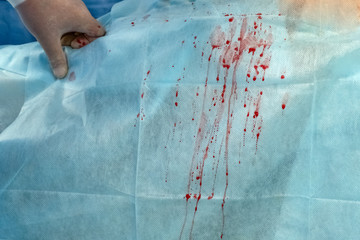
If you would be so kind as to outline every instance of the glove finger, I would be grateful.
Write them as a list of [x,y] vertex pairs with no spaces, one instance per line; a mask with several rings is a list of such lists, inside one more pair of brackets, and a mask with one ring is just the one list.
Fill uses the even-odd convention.
[[39,41],[48,57],[52,70],[56,78],[63,78],[67,75],[68,69],[67,61],[66,56],[62,48],[61,41],[60,43],[60,38],[53,37],[53,38],[49,37],[48,38],[44,38],[40,41]]
[[76,32],[80,32],[85,34],[90,37],[100,37],[105,35],[106,31],[102,25],[95,19],[91,16],[87,18],[85,19],[87,20],[83,21],[83,24],[79,25],[76,29],[75,28]]

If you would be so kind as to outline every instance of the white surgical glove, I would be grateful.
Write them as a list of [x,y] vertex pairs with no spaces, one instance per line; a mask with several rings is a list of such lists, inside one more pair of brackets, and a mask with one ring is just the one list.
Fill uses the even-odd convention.
[[63,78],[67,75],[68,69],[67,60],[65,54],[62,49],[62,46],[70,46],[74,48],[80,48],[88,44],[97,38],[105,35],[105,30],[97,20],[93,18],[84,3],[80,0],[8,0],[16,9],[25,25],[28,29],[40,43],[47,55],[55,77],[59,78]]

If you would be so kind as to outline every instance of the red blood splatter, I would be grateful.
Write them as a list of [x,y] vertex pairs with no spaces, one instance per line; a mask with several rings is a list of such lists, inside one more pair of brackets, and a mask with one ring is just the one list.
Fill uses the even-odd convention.
[[176,92],[176,97],[178,97],[178,89]]
[[150,70],[148,70],[147,75],[148,77],[150,73]]
[[[222,224],[221,237],[223,237],[225,220],[224,208],[226,199],[226,194],[228,186],[229,160],[229,149],[230,137],[234,116],[235,101],[237,100],[237,81],[242,80],[236,78],[237,69],[243,58],[243,54],[247,52],[252,53],[247,75],[257,77],[257,76],[268,68],[271,56],[264,50],[270,48],[272,41],[269,33],[267,39],[260,39],[266,33],[262,29],[262,25],[258,23],[258,34],[254,35],[252,30],[247,26],[247,19],[244,18],[241,28],[239,37],[237,38],[239,42],[232,42],[235,36],[237,24],[229,24],[230,28],[226,37],[220,26],[215,28],[210,37],[212,50],[208,59],[208,68],[205,80],[205,85],[201,115],[198,122],[198,130],[194,146],[194,150],[189,173],[188,190],[188,194],[195,189],[192,182],[195,177],[200,181],[199,185],[195,185],[200,196],[202,187],[204,164],[210,147],[218,148],[214,139],[220,129],[219,125],[223,118],[227,114],[226,133],[223,137],[224,147],[225,176],[226,180],[222,204]],[[212,96],[213,100],[219,101],[219,104],[212,102],[212,109],[217,112],[208,116],[208,110],[207,85],[209,77],[209,70],[218,59],[217,74],[216,80],[219,81],[219,75],[222,74],[221,79],[224,79],[222,91],[219,95]],[[250,92],[245,87],[245,100],[250,102],[248,109],[244,131],[245,135],[247,123],[250,113],[254,111],[254,120],[248,120],[254,123],[253,138],[258,142],[261,130],[262,118],[259,112],[262,91],[255,101]],[[196,213],[200,203],[197,201],[194,214],[192,220],[189,239],[192,239],[192,232]],[[180,239],[187,221],[188,205],[186,202],[186,209],[184,221],[179,240]],[[260,60],[259,56],[255,56],[255,52],[257,48],[263,48],[263,52],[259,55],[266,57]],[[217,159],[213,154],[213,171],[215,168],[215,161],[219,161],[223,142],[219,150],[219,156]],[[232,84],[226,82],[230,72],[233,71]],[[214,116],[213,125],[207,117]],[[212,199],[214,191],[214,189],[208,199]],[[251,109],[253,104],[257,109]],[[195,165],[200,168],[195,170]],[[267,67],[262,69],[261,65]],[[247,107],[246,102],[243,107]],[[194,171],[196,171],[196,175],[194,176]],[[210,61],[213,57],[214,61]],[[254,67],[253,61],[256,63]],[[214,176],[216,179],[216,171]]]
[[251,53],[251,51],[254,56],[256,49],[257,48],[249,48],[249,52],[247,53]]
[[289,99],[289,95],[290,94],[286,93],[283,98],[282,101],[282,109],[284,110],[285,109]]
[[223,64],[223,67],[229,69],[230,67],[230,65],[228,64]]
[[256,72],[257,76],[259,73],[258,66],[256,65],[255,64],[254,68]]
[[133,22],[131,22],[131,23],[133,27],[135,23]]
[[175,106],[177,107],[178,106],[178,102],[175,102]]
[[211,35],[210,37],[211,41],[211,45],[213,49],[222,47],[223,43],[225,39],[225,34],[222,30],[220,26],[217,26],[214,31]]
[[141,96],[142,99],[144,97],[144,93],[142,93]]
[[283,75],[281,75],[281,79],[284,79],[286,77]]
[[235,17],[231,17],[230,19],[229,17],[229,22],[233,22],[234,18]]

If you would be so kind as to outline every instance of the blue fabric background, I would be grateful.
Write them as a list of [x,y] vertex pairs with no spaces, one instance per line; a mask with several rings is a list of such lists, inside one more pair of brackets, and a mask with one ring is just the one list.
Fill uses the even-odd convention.
[[304,21],[292,21],[292,16],[280,14],[275,0],[126,0],[115,5],[110,12],[99,19],[107,31],[105,36],[80,49],[65,48],[70,68],[66,79],[55,80],[43,49],[37,42],[16,46],[0,46],[0,239],[31,240],[118,240],[211,240],[215,239],[230,240],[360,240],[360,206],[360,108],[358,104],[360,97],[360,29],[339,32],[322,24],[310,24]]

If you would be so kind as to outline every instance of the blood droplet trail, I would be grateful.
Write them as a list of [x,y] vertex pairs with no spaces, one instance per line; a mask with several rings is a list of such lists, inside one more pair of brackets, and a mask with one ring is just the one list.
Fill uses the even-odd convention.
[[[190,225],[187,229],[189,233],[189,239],[191,239],[197,213],[201,204],[200,200],[202,192],[207,194],[205,199],[211,200],[214,196],[217,176],[223,178],[224,185],[222,196],[221,210],[222,214],[221,239],[224,235],[225,225],[225,204],[227,200],[227,193],[230,180],[233,170],[229,169],[233,160],[230,156],[231,147],[234,139],[240,139],[236,136],[232,137],[238,131],[232,131],[233,121],[236,117],[244,115],[245,125],[243,129],[243,146],[245,146],[245,134],[250,135],[256,145],[256,153],[261,136],[263,117],[260,111],[260,104],[263,92],[252,88],[248,90],[249,84],[238,92],[237,81],[244,81],[244,84],[250,83],[248,79],[256,80],[261,78],[264,82],[265,72],[270,67],[271,54],[268,50],[273,42],[271,29],[264,30],[262,23],[257,21],[261,20],[261,14],[258,14],[253,27],[247,24],[247,16],[243,18],[240,30],[235,18],[228,14],[228,28],[225,33],[220,26],[216,27],[210,36],[208,43],[211,47],[207,53],[205,48],[200,56],[208,63],[205,80],[204,93],[201,98],[193,98],[202,101],[200,116],[194,116],[196,111],[190,119],[196,123],[197,132],[194,136],[194,146],[189,173],[186,197],[185,216],[179,239],[182,239],[185,227]],[[207,95],[208,83],[215,88],[211,97]],[[188,209],[189,205],[194,210],[192,220],[188,219]],[[212,189],[204,189],[210,185],[205,183],[210,177],[212,184]],[[216,142],[220,133],[222,140],[220,146]],[[196,205],[187,202],[190,199],[196,199]],[[247,79],[242,76],[237,77],[236,73],[244,74]],[[210,160],[212,172],[208,172]],[[206,159],[211,151],[211,160]],[[199,90],[195,90],[196,96],[199,96]],[[237,71],[246,67],[247,71]],[[228,81],[232,73],[232,83]],[[220,158],[225,164],[219,164]],[[207,178],[203,178],[205,170]],[[240,163],[238,158],[235,163]],[[209,73],[215,74],[210,77]],[[244,96],[239,99],[238,95]],[[237,107],[241,106],[241,110]]]
[[281,104],[283,111],[285,109],[288,103],[289,98],[289,94],[287,93],[286,92],[282,100],[282,104]]

